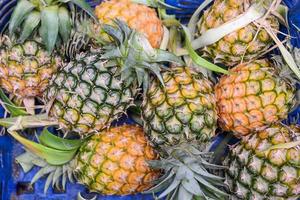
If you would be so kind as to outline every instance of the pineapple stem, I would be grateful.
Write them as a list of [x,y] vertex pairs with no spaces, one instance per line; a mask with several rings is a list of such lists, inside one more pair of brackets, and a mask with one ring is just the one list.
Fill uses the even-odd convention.
[[46,114],[38,114],[40,115],[28,116],[23,116],[8,118],[0,119],[0,125],[14,131],[18,130],[22,130],[28,128],[33,128],[45,126],[53,126],[58,125],[58,122],[53,120],[49,119],[49,116]]

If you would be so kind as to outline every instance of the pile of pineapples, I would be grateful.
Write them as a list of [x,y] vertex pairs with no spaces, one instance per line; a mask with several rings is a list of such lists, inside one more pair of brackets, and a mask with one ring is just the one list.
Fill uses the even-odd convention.
[[[45,193],[49,185],[64,189],[67,180],[84,184],[90,191],[108,195],[124,195],[142,192],[153,193],[153,198],[181,200],[201,199],[297,200],[300,196],[300,127],[280,123],[297,104],[296,91],[299,67],[297,50],[288,47],[288,38],[281,42],[277,37],[280,23],[284,24],[283,5],[277,0],[254,1],[250,0],[215,0],[207,6],[201,6],[192,17],[187,29],[172,16],[165,15],[164,2],[156,1],[106,0],[93,9],[83,0],[20,0],[15,8],[7,28],[0,37],[0,90],[1,103],[7,113],[6,118],[0,120],[0,124],[7,128],[7,132],[26,147],[26,152],[15,159],[27,173],[36,165],[41,168],[31,182],[47,175]],[[222,142],[215,153],[208,151],[214,139],[221,132],[242,139],[230,149],[230,154],[220,163],[215,163],[227,148]],[[28,139],[20,131],[46,126],[36,142]],[[253,8],[256,16],[263,12],[258,18],[238,27]],[[123,116],[135,119],[135,124],[115,125]],[[274,56],[269,52],[278,46],[282,54]],[[58,128],[55,135],[48,131],[49,125]],[[199,12],[201,7],[205,7],[204,12]]]

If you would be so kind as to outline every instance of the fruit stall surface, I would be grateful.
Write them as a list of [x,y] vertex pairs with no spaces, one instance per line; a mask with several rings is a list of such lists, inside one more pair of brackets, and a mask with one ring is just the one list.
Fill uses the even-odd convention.
[[[27,173],[24,173],[23,169],[16,159],[20,154],[24,153],[24,146],[15,140],[9,133],[4,133],[8,131],[0,126],[0,200],[63,200],[67,199],[74,200],[140,200],[150,200],[155,199],[154,194],[143,194],[139,193],[134,195],[102,195],[98,193],[91,192],[83,185],[67,181],[65,189],[58,189],[50,186],[45,193],[44,188],[47,181],[45,177],[39,179],[31,185],[31,181],[39,170],[39,168],[35,167]],[[219,134],[208,141],[212,141],[209,148],[211,152],[215,151],[218,156],[214,161],[215,164],[222,164],[229,151],[229,147],[233,147],[241,141],[240,137],[235,137],[228,132],[233,131],[241,131],[242,134],[248,134],[249,130],[239,130],[232,126],[230,131],[223,127],[216,125],[214,128]],[[164,2],[170,6],[177,7],[181,9],[176,9],[167,6],[167,14],[176,16],[183,24],[187,23],[194,12],[204,0],[165,0]],[[298,27],[300,27],[300,0],[283,0],[284,4],[290,8],[287,20],[294,26],[290,26],[289,34],[291,35],[291,46],[300,48],[300,31]],[[18,0],[0,0],[0,32],[10,19],[13,9],[17,4]],[[282,120],[282,126],[294,124],[300,125],[300,103],[288,113],[288,117]],[[132,115],[127,113],[113,121],[111,127],[127,124],[136,124],[141,121],[136,119],[136,112]],[[19,132],[26,138],[33,141],[38,142],[38,137],[44,129],[43,127],[32,130]],[[102,0],[86,0],[93,9],[102,2]],[[209,29],[213,27],[204,27],[211,22],[203,18],[203,22],[196,25],[202,27],[201,29]],[[149,44],[153,47],[157,46],[156,35],[154,34],[153,38],[149,37]],[[4,107],[0,106],[0,119],[7,117]],[[49,127],[50,132],[61,135],[54,127]],[[221,91],[225,84],[217,83],[215,88],[217,88]],[[143,116],[144,123],[150,126],[152,126],[148,124],[151,119],[147,120],[147,116]],[[286,28],[280,26],[280,31],[287,33]],[[295,87],[299,92],[300,86],[299,81]],[[204,112],[205,118],[210,111],[209,109]],[[290,91],[287,89],[283,91],[288,96]],[[274,54],[279,54],[279,50],[273,50]],[[158,109],[153,107],[154,112],[159,111],[159,104]],[[98,10],[99,14],[99,20],[102,11]],[[162,91],[159,95],[165,95]],[[278,35],[279,39],[284,36]],[[258,62],[258,65],[265,65]],[[201,127],[200,131],[206,128]],[[266,49],[270,48],[266,44]],[[158,96],[156,92],[153,96]],[[140,107],[147,109],[143,105]],[[220,131],[222,127],[225,131]],[[192,82],[187,84],[193,85]],[[217,79],[221,79],[219,75]],[[213,79],[217,78],[214,75]]]

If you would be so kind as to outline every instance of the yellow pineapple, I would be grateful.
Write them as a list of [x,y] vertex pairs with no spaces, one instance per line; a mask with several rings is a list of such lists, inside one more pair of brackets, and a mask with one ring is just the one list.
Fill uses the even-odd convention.
[[[16,158],[17,162],[20,163],[26,174],[37,162],[42,164],[42,168],[37,176],[41,177],[48,174],[48,181],[52,182],[52,185],[60,189],[64,189],[66,181],[66,174],[71,183],[75,177],[77,182],[87,186],[90,191],[96,192],[107,195],[123,195],[132,194],[144,191],[148,189],[153,185],[153,181],[159,178],[161,171],[150,168],[147,162],[153,160],[157,160],[159,157],[146,138],[141,127],[134,125],[123,125],[102,131],[86,140],[70,140],[57,137],[44,130],[40,138],[41,144],[37,144],[20,136],[16,133],[12,135],[27,148],[27,152],[21,155]],[[45,184],[45,193],[49,185]],[[39,179],[35,177],[32,183]],[[56,141],[55,146],[53,146],[53,141]],[[59,179],[61,175],[63,182]],[[57,171],[61,172],[58,176]]]
[[[215,62],[224,64],[227,66],[233,66],[243,61],[249,61],[260,56],[264,52],[268,50],[272,46],[273,42],[267,31],[263,28],[259,28],[255,23],[251,23],[246,26],[236,31],[234,31],[224,37],[213,44],[204,47],[201,51],[205,56],[211,59]],[[198,30],[196,35],[200,36],[210,29],[216,28],[239,17],[241,15],[245,13],[255,2],[251,0],[215,0],[212,6],[206,10],[197,24]],[[270,14],[267,17],[264,23],[275,31],[279,30],[279,24],[278,20],[274,15]]]
[[143,191],[151,187],[153,181],[158,178],[160,173],[149,168],[146,162],[148,160],[153,160],[158,158],[158,156],[145,137],[142,128],[134,125],[123,125],[123,126],[112,128],[97,135],[95,135],[82,146],[77,157],[77,162],[75,171],[79,182],[87,186],[92,191],[96,191],[107,195],[116,194],[121,195],[130,194]]
[[146,36],[153,48],[157,48],[160,46],[163,36],[163,28],[161,20],[159,19],[155,10],[144,5],[134,3],[130,0],[110,0],[103,2],[95,8],[95,13],[101,23],[108,24],[112,24],[113,19],[119,19],[127,23],[129,27],[138,31]]
[[215,88],[219,118],[219,123],[224,130],[229,131],[233,131],[237,133],[237,135],[245,135],[256,129],[285,118],[294,103],[294,90],[292,82],[281,78],[278,71],[269,60],[263,60],[258,60],[248,63],[241,64],[231,69],[231,74],[222,77]]

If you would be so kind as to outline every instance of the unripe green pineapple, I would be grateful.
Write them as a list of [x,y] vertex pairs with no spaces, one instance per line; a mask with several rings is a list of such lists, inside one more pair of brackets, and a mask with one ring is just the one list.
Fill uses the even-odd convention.
[[299,177],[300,171],[300,149],[299,151],[300,140],[299,127],[295,126],[288,126],[280,124],[276,125],[273,125],[266,129],[243,138],[240,144],[232,148],[230,154],[225,161],[225,165],[229,167],[226,174],[226,182],[235,199],[251,200],[255,199],[272,200],[297,200],[300,196],[300,181]]
[[187,67],[177,67],[175,68],[171,68],[171,70],[163,73],[164,86],[157,80],[153,81],[144,99],[143,108],[142,110],[144,122],[144,127],[152,142],[157,145],[175,145],[182,142],[195,141],[206,142],[210,140],[215,134],[217,120],[216,103],[214,95],[212,82],[202,75]]

